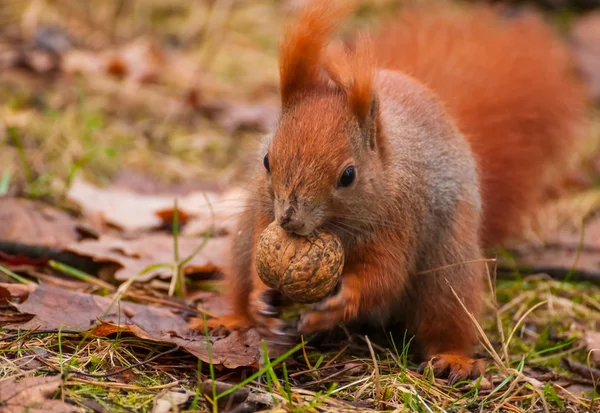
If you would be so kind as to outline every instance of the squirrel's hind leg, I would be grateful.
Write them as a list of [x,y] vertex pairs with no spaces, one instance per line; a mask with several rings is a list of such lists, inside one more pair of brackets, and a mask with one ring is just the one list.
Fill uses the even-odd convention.
[[477,229],[472,225],[473,219],[477,219],[469,209],[458,212],[459,219],[454,221],[454,226],[443,237],[437,248],[431,248],[428,255],[423,261],[425,268],[411,280],[411,288],[414,301],[411,306],[414,310],[407,314],[409,324],[426,362],[421,366],[420,370],[430,363],[436,376],[447,377],[451,384],[461,380],[475,378],[483,374],[485,368],[483,361],[473,359],[474,348],[478,340],[478,331],[473,319],[478,320],[483,302],[486,269],[478,238]]

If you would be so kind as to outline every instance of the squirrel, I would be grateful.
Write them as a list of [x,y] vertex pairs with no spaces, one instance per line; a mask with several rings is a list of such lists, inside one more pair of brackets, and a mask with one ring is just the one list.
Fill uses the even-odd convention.
[[[584,89],[572,71],[570,56],[550,27],[534,14],[507,18],[488,6],[403,8],[397,17],[373,35],[360,35],[342,47],[329,39],[351,7],[331,0],[310,0],[294,23],[288,27],[280,46],[281,119],[274,133],[266,137],[250,186],[252,194],[240,218],[231,253],[231,267],[224,272],[232,313],[208,322],[228,329],[258,327],[275,337],[289,327],[279,318],[271,290],[258,278],[254,261],[255,248],[262,231],[274,220],[289,232],[304,236],[320,228],[335,233],[342,240],[346,261],[337,291],[302,314],[294,331],[308,335],[359,319],[378,326],[401,322],[416,339],[424,365],[431,365],[436,376],[449,378],[450,383],[483,375],[484,363],[473,357],[479,334],[469,314],[479,319],[485,296],[486,261],[484,251],[518,237],[527,218],[533,214],[565,168],[564,158],[580,141],[585,121],[586,99]],[[204,320],[192,320],[192,328],[200,329]]]

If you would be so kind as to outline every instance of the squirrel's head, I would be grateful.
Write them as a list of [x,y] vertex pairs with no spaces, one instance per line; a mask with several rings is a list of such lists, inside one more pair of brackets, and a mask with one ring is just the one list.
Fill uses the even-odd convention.
[[282,106],[282,115],[278,128],[267,145],[264,161],[266,179],[273,202],[273,211],[277,222],[286,230],[305,236],[325,224],[358,215],[356,208],[363,208],[373,196],[373,177],[380,154],[378,146],[378,103],[373,88],[373,66],[368,39],[360,38],[352,51],[340,45],[330,48],[327,56],[323,56],[327,35],[332,31],[335,17],[344,10],[334,7],[330,1],[317,1],[307,8],[297,24],[288,31],[280,49],[280,75]]
[[324,224],[357,214],[357,209],[369,203],[364,197],[373,196],[372,179],[378,155],[376,141],[377,103],[373,100],[365,119],[359,119],[349,106],[346,94],[338,89],[333,88],[308,95],[284,112],[278,128],[269,143],[263,160],[267,182],[273,199],[273,211],[277,222],[285,229],[300,235],[308,235]]

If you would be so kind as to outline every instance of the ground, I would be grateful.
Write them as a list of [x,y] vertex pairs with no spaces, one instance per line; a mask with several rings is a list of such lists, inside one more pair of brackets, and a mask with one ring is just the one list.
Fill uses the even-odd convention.
[[[369,337],[342,331],[318,344],[313,341],[293,348],[290,357],[256,358],[263,346],[253,334],[224,339],[207,332],[190,341],[184,338],[185,318],[220,312],[218,273],[233,218],[238,214],[245,187],[241,184],[252,149],[278,118],[277,37],[283,23],[300,1],[234,0],[188,2],[160,0],[81,2],[75,0],[39,1],[6,0],[0,10],[0,220],[7,225],[0,233],[0,411],[19,412],[34,403],[43,411],[221,411],[243,402],[248,410],[299,411],[593,411],[598,408],[596,385],[600,372],[600,297],[596,209],[600,203],[593,145],[586,155],[583,189],[550,206],[552,246],[531,246],[516,266],[512,252],[499,253],[498,267],[491,261],[489,304],[481,323],[479,355],[487,361],[486,375],[480,380],[449,386],[445,380],[418,374],[409,349],[410,339],[395,331],[393,336]],[[370,26],[399,6],[395,0],[361,0],[360,8],[341,31]],[[562,10],[547,14],[565,35],[578,18],[575,12]],[[590,132],[590,142],[596,142],[597,129]],[[586,233],[578,235],[584,217]]]

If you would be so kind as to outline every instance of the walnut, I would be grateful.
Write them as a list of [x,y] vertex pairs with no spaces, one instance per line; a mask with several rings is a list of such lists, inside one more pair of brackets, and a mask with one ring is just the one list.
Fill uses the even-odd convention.
[[303,237],[288,233],[273,221],[261,234],[256,253],[256,266],[259,276],[266,285],[279,291],[293,302],[300,303],[314,303],[328,296],[338,283],[342,273],[344,262],[344,252],[340,239],[334,234],[324,231],[320,231],[315,235]]

